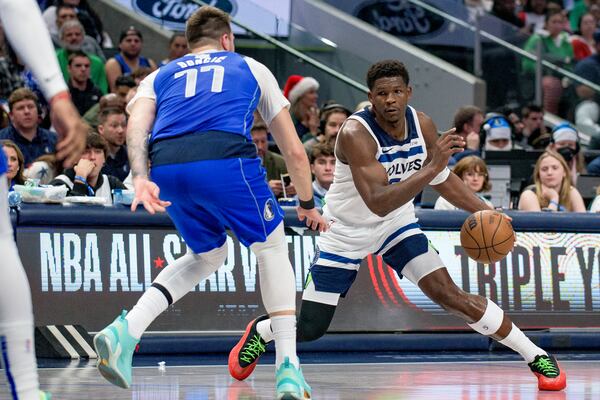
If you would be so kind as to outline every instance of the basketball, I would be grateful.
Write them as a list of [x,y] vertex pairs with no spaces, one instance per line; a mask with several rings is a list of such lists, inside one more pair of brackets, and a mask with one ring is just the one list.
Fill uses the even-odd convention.
[[461,244],[470,258],[478,262],[486,264],[494,263],[501,260],[513,249],[516,236],[511,224],[509,220],[501,213],[491,210],[475,212],[466,219],[461,228],[460,237]]

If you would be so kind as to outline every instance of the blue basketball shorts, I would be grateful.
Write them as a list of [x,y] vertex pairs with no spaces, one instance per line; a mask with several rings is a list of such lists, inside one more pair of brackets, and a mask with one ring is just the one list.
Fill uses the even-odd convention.
[[196,253],[203,253],[222,246],[226,239],[226,229],[232,230],[243,245],[248,246],[256,242],[265,242],[268,235],[283,221],[283,213],[266,182],[266,173],[261,164],[261,158],[233,158],[214,160],[204,160],[155,166],[151,170],[151,178],[160,188],[160,198],[173,203],[166,210],[189,247]]

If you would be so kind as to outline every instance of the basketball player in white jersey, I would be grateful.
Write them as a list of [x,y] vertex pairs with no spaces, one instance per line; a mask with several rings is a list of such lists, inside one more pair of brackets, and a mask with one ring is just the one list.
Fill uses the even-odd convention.
[[[319,237],[317,254],[306,283],[297,328],[297,338],[301,341],[316,340],[327,331],[340,297],[345,295],[354,281],[363,258],[369,254],[379,255],[399,274],[419,286],[424,293],[447,311],[463,319],[475,331],[491,337],[519,353],[526,361],[537,378],[539,390],[562,390],[566,385],[566,375],[559,368],[555,359],[533,343],[511,321],[495,303],[483,297],[465,292],[454,283],[438,254],[430,245],[417,222],[412,199],[429,184],[454,205],[469,212],[490,208],[470,191],[447,167],[449,157],[463,151],[465,141],[451,129],[438,138],[437,129],[429,117],[407,105],[412,93],[407,70],[400,61],[386,60],[372,65],[366,75],[371,106],[350,116],[339,132],[335,150],[337,159],[333,184],[326,196],[324,215],[330,223],[330,230]],[[241,380],[250,375],[271,336],[269,319],[260,316],[248,326],[245,334],[230,353],[229,367],[232,377]]]
[[[12,400],[42,400],[49,399],[51,395],[39,391],[35,355],[32,305],[29,285],[14,242],[12,227],[8,213],[7,194],[6,163],[3,152],[0,157],[0,268],[2,275],[0,283],[0,359],[7,379],[9,395]],[[69,168],[78,160],[85,147],[85,134],[87,130],[71,100],[56,58],[49,34],[43,21],[38,5],[32,0],[0,0],[0,18],[6,35],[20,58],[34,74],[51,106],[51,120],[59,135],[59,143],[57,147],[57,158],[65,160],[64,165]],[[8,397],[0,391],[0,398],[5,399]]]

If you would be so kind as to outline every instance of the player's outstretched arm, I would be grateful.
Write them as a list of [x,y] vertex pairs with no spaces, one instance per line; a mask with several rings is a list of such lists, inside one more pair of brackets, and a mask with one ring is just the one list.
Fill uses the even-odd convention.
[[[338,134],[336,149],[336,154],[341,161],[347,163],[350,167],[355,185],[364,202],[371,211],[379,216],[384,216],[410,201],[440,172],[439,163],[430,163],[407,179],[393,184],[389,184],[386,170],[376,158],[377,146],[371,135],[366,130],[363,125],[356,121],[348,120],[343,126]],[[457,135],[448,135],[444,142],[444,146],[451,147],[453,142],[461,137]]]
[[311,174],[308,159],[304,147],[296,135],[294,126],[287,108],[283,108],[272,120],[270,125],[270,129],[285,161],[289,174],[297,192],[299,200],[303,203],[312,203],[313,207],[308,209],[298,207],[298,216],[301,221],[305,220],[307,226],[314,230],[325,231],[327,228],[327,222],[314,207],[314,202],[312,187]]
[[148,139],[155,117],[156,105],[153,99],[143,97],[136,100],[131,109],[127,129],[127,147],[131,170],[133,175],[133,181],[135,189],[135,197],[130,208],[135,211],[140,201],[149,213],[164,212],[166,207],[170,205],[170,202],[159,200],[160,190],[157,185],[148,179]]

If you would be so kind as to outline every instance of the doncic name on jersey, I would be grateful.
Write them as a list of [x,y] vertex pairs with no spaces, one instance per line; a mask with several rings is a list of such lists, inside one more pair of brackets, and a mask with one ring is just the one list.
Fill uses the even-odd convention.
[[210,54],[197,54],[194,59],[190,59],[183,61],[178,61],[177,64],[180,68],[184,69],[186,68],[209,63],[220,63],[228,57],[226,56],[211,57]]

